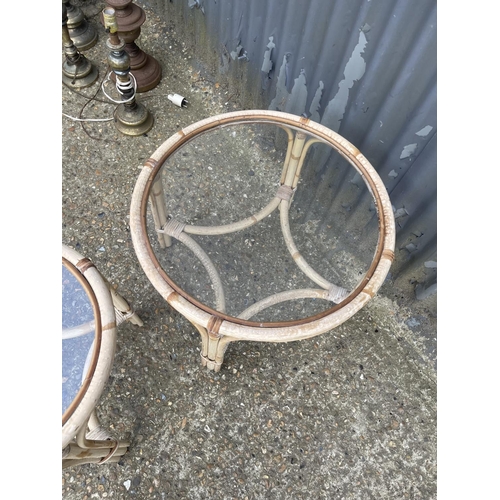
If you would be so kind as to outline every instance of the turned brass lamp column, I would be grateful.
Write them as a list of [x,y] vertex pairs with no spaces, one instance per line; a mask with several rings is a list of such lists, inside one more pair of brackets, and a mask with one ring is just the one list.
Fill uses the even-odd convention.
[[143,9],[129,0],[105,0],[107,6],[115,10],[115,14],[119,37],[125,42],[125,49],[130,58],[130,69],[137,82],[137,92],[145,92],[155,87],[159,82],[161,78],[161,67],[158,61],[138,47],[135,41],[140,35],[142,26],[146,20],[146,16]]
[[62,79],[64,83],[71,87],[80,89],[91,85],[98,79],[98,71],[95,67],[85,56],[80,53],[71,39],[67,25],[67,10],[63,1],[62,8],[62,38],[65,56],[65,60],[62,67]]
[[108,62],[115,76],[116,86],[122,97],[123,103],[118,105],[115,111],[115,123],[116,127],[121,133],[131,136],[138,136],[147,132],[152,128],[154,121],[152,116],[148,110],[140,103],[136,103],[134,85],[130,73],[130,57],[124,49],[125,43],[118,37],[117,27],[114,8],[106,8],[102,11],[105,29],[109,34],[109,38],[106,43],[110,51],[108,58]]
[[82,11],[79,7],[72,5],[69,0],[62,0],[63,5],[66,7],[67,11],[68,19],[67,23],[70,36],[74,44],[81,52],[89,49],[95,45],[98,39],[97,31],[86,19]]

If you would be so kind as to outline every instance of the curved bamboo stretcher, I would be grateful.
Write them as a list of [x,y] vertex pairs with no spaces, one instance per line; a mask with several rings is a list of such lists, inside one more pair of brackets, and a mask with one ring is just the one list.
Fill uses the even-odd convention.
[[[392,205],[384,185],[374,168],[354,146],[335,132],[306,118],[276,111],[248,110],[219,115],[203,120],[183,129],[164,142],[144,164],[133,191],[130,215],[131,234],[135,251],[142,268],[153,285],[168,303],[195,326],[202,338],[201,363],[214,371],[220,370],[226,348],[230,342],[240,340],[267,342],[286,342],[305,339],[327,332],[340,325],[356,313],[373,297],[385,280],[394,257],[395,227]],[[224,125],[265,123],[277,125],[287,133],[288,143],[280,184],[274,197],[262,210],[252,216],[233,223],[217,226],[204,226],[188,225],[168,217],[160,171],[168,158],[184,144],[201,134]],[[357,287],[350,292],[324,278],[308,264],[307,257],[300,254],[294,242],[289,225],[289,211],[308,149],[315,143],[327,144],[347,160],[361,176],[373,197],[377,213],[379,236],[372,263]],[[265,298],[234,317],[226,314],[224,292],[219,274],[207,254],[189,235],[220,235],[242,230],[257,223],[277,209],[280,213],[280,222],[285,243],[295,263],[319,288],[286,291]],[[172,245],[172,237],[185,245],[199,258],[209,275],[216,297],[214,310],[193,298],[175,284],[161,267],[153,251],[147,233],[146,224],[148,205],[151,211],[161,249]],[[254,315],[272,305],[297,298],[318,298],[330,301],[333,306],[322,313],[298,320],[268,323],[250,321]]]
[[127,320],[139,326],[143,325],[142,319],[132,310],[130,305],[109,283],[100,273],[91,261],[69,247],[62,244],[62,263],[80,281],[92,303],[95,319],[73,328],[63,329],[62,334],[63,340],[95,332],[95,337],[89,350],[83,371],[81,387],[77,395],[62,417],[62,468],[88,463],[118,462],[127,450],[130,443],[115,438],[101,426],[97,416],[95,407],[109,377],[115,352],[117,325]]

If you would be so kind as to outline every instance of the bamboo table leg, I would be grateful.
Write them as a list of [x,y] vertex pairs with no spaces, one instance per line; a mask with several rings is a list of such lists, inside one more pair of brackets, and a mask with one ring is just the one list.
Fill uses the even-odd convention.
[[62,469],[81,464],[92,463],[118,462],[128,449],[130,443],[127,441],[118,441],[101,426],[95,410],[94,410],[89,418],[87,424],[80,429],[74,441],[70,442],[67,447],[63,450],[62,457]]

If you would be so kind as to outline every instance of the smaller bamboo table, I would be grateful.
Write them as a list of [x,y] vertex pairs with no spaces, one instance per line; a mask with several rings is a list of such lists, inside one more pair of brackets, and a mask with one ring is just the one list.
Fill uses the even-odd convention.
[[119,441],[101,427],[95,408],[110,375],[116,344],[117,324],[127,320],[139,326],[143,325],[142,321],[122,296],[116,292],[91,261],[63,243],[62,248],[62,444],[62,468],[88,463],[118,462],[127,450],[130,443],[123,441]]
[[301,340],[325,333],[343,323],[363,307],[376,293],[385,280],[394,257],[395,225],[392,207],[387,191],[377,172],[357,148],[335,132],[306,118],[276,111],[246,110],[211,117],[184,128],[164,142],[145,163],[134,188],[130,214],[131,235],[137,257],[146,275],[163,298],[195,326],[202,338],[201,363],[214,371],[220,370],[228,343],[236,341],[285,342]]

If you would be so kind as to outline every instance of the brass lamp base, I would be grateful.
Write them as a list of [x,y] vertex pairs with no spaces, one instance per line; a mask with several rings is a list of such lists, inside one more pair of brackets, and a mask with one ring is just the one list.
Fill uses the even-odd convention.
[[145,134],[153,127],[154,119],[150,112],[140,103],[136,103],[136,106],[132,109],[125,104],[118,105],[114,114],[116,128],[122,133],[129,136],[139,136]]
[[85,51],[96,45],[98,38],[97,32],[94,26],[88,22],[80,8],[70,3],[70,0],[62,0],[66,7],[68,17],[67,24],[70,36],[73,42],[79,51]]
[[66,5],[69,4],[68,0],[63,0],[62,5],[62,36],[65,58],[62,68],[62,82],[71,87],[79,89],[87,87],[93,84],[98,79],[98,70],[86,57],[81,54],[70,36],[68,26],[68,10]]
[[91,86],[98,78],[98,70],[92,63],[82,56],[80,58],[77,64],[73,64],[66,60],[62,66],[62,80],[68,87],[79,89]]

